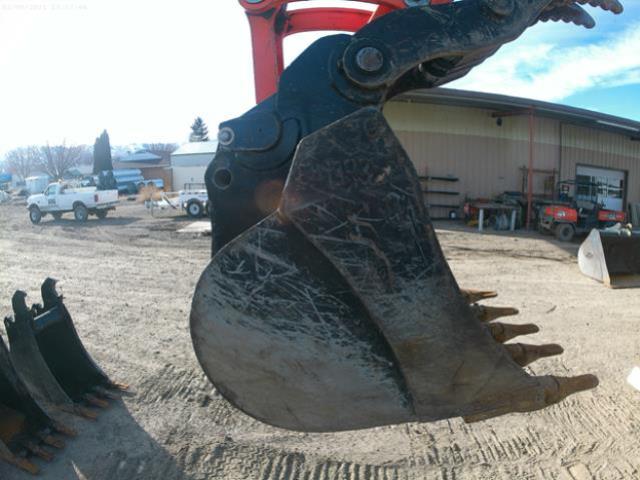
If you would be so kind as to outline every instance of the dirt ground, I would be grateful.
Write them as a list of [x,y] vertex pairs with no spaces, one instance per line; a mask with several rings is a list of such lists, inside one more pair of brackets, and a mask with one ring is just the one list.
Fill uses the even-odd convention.
[[[539,413],[511,415],[467,426],[460,418],[429,424],[410,424],[335,434],[305,434],[276,429],[257,422],[231,407],[206,380],[193,354],[188,327],[191,296],[200,273],[208,260],[209,238],[176,234],[176,230],[189,222],[186,218],[154,218],[139,204],[126,202],[103,222],[92,217],[85,225],[76,224],[70,215],[58,222],[46,217],[39,226],[30,225],[25,207],[0,205],[0,313],[10,314],[10,298],[15,289],[27,290],[33,303],[38,300],[39,285],[47,275],[57,278],[85,345],[111,378],[131,385],[131,393],[116,402],[94,422],[67,416],[68,423],[80,432],[50,464],[41,463],[43,480],[109,480],[120,479],[163,480],[184,479],[339,480],[462,479],[640,479],[640,394],[624,381],[634,365],[640,365],[640,296],[637,290],[610,290],[580,274],[575,257],[578,244],[566,245],[536,234],[480,234],[466,227],[444,224],[438,226],[439,239],[461,286],[498,290],[501,297],[486,304],[514,306],[521,310],[516,322],[539,324],[542,331],[527,341],[543,343],[556,342],[566,347],[564,355],[536,362],[532,369],[537,374],[554,373],[560,375],[595,373],[602,383],[595,391],[579,394]],[[0,480],[33,478],[0,463]]]

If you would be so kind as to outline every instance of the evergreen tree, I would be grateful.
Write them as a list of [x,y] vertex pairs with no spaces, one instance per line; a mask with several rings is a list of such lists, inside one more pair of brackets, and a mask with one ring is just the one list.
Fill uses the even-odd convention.
[[113,170],[112,162],[110,140],[107,132],[105,129],[96,139],[94,145],[94,153],[93,174],[96,174],[102,171],[109,170]]
[[191,133],[189,139],[190,142],[200,142],[209,141],[208,133],[208,129],[201,117],[197,117],[191,127]]

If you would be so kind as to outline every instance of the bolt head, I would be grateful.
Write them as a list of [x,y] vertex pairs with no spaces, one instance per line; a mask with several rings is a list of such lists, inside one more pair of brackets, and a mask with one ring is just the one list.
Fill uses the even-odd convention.
[[363,47],[356,53],[356,65],[362,70],[369,73],[374,73],[382,69],[384,62],[384,57],[381,51],[374,47]]
[[217,137],[219,142],[223,145],[228,145],[233,142],[234,138],[234,133],[232,129],[228,127],[223,127],[218,133]]

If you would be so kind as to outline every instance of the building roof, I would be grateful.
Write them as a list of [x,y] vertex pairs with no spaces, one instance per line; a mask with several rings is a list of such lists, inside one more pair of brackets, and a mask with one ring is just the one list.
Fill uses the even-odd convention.
[[640,140],[640,122],[624,118],[574,107],[518,97],[444,88],[434,88],[436,89],[418,90],[400,95],[393,100],[400,101],[478,108],[493,110],[494,116],[499,117],[501,112],[506,115],[526,114],[533,110],[535,115],[553,118],[562,121],[591,128],[595,128],[609,131],[627,136],[634,140]]
[[165,169],[170,167],[169,163],[165,162],[143,162],[129,161],[125,162],[117,161],[113,161],[113,165],[114,169],[139,169],[143,170],[153,168],[165,168]]
[[215,153],[217,149],[218,143],[217,141],[207,141],[203,142],[192,142],[186,143],[182,145],[175,151],[171,154],[172,156],[183,155],[204,154],[208,154]]
[[130,153],[119,158],[118,161],[121,162],[142,162],[151,163],[160,162],[162,159],[162,157],[145,150],[140,150],[133,153]]

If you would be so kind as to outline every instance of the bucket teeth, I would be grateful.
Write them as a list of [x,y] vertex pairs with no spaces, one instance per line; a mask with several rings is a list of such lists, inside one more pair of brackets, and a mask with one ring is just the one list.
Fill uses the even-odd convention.
[[81,406],[77,406],[76,409],[77,414],[78,414],[83,417],[90,420],[96,420],[98,417],[98,413],[87,408]]
[[94,387],[92,390],[95,394],[112,400],[116,400],[119,398],[118,395],[107,389],[102,387]]
[[0,461],[4,461],[12,465],[33,475],[37,475],[39,472],[38,466],[24,458],[22,458],[12,454],[0,441]]
[[120,383],[116,382],[111,382],[111,384],[107,387],[116,390],[122,391],[123,392],[128,391],[130,387],[129,384]]
[[501,344],[518,336],[532,334],[539,332],[539,326],[532,324],[517,325],[513,324],[506,324],[498,322],[491,323],[488,323],[487,326],[495,340]]
[[515,343],[517,344],[506,344],[505,346],[514,361],[521,366],[526,366],[541,358],[558,355],[562,354],[564,350],[561,346],[556,344],[538,345],[534,345]]
[[551,405],[559,402],[571,395],[578,392],[592,389],[598,386],[599,382],[598,378],[594,375],[590,374],[581,375],[572,377],[550,377],[554,380],[555,384],[551,384],[545,391],[545,397],[546,405]]
[[479,305],[472,305],[471,307],[478,319],[482,322],[489,322],[502,317],[509,316],[517,315],[520,311],[518,309],[511,307],[495,307]]
[[33,441],[25,441],[21,443],[23,447],[36,456],[48,462],[52,461],[54,457],[51,453],[42,448]]
[[70,437],[73,437],[77,436],[77,431],[74,429],[60,422],[55,422],[53,425],[53,429],[57,432]]
[[87,402],[89,404],[95,407],[102,408],[108,408],[109,404],[108,402],[93,395],[87,393],[82,396],[83,400]]
[[486,299],[494,298],[498,296],[498,293],[494,291],[481,290],[473,289],[461,289],[461,292],[467,303],[472,304],[476,303],[479,301]]
[[42,432],[38,432],[36,436],[45,444],[52,447],[60,449],[64,448],[65,444],[61,439],[57,438],[52,435]]

